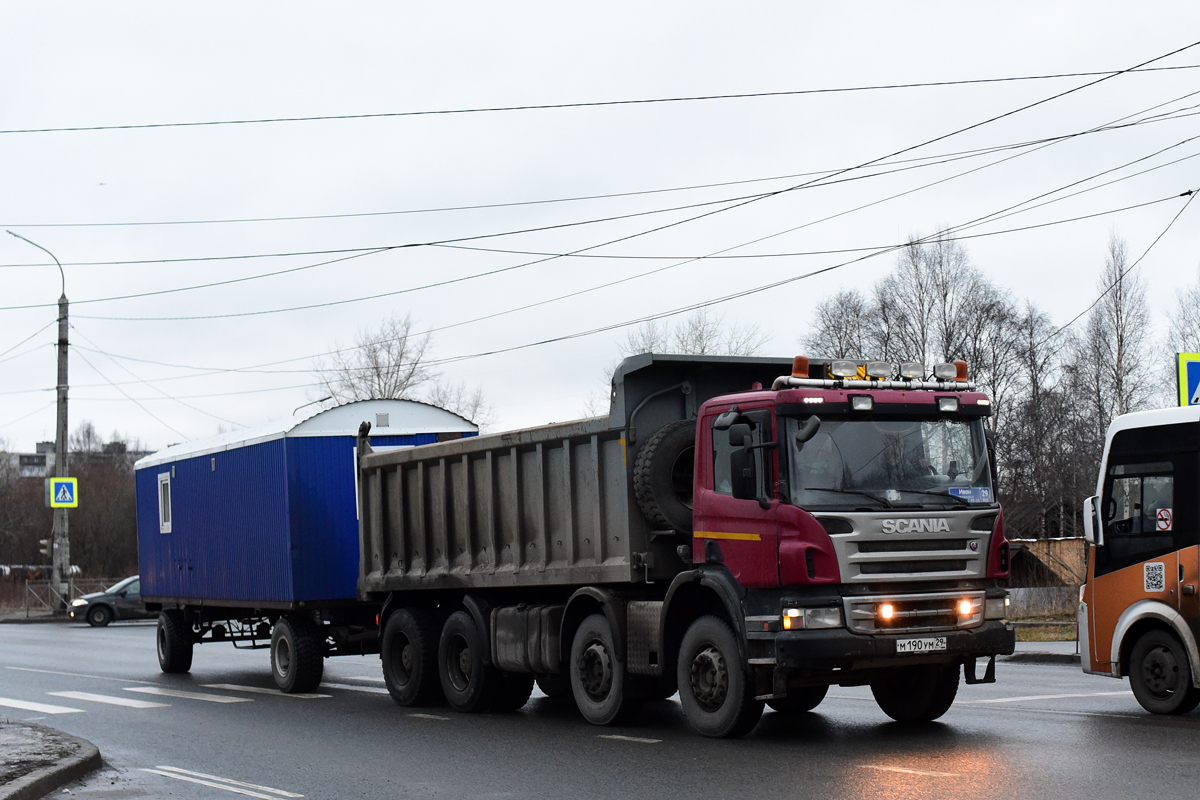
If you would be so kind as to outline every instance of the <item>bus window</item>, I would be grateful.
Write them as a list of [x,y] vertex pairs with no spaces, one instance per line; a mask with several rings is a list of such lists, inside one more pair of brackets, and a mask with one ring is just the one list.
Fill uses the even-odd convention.
[[1174,466],[1169,460],[1149,463],[1115,465],[1109,469],[1107,497],[1103,508],[1110,568],[1128,565],[1146,559],[1156,557],[1175,550],[1173,517],[1174,501]]

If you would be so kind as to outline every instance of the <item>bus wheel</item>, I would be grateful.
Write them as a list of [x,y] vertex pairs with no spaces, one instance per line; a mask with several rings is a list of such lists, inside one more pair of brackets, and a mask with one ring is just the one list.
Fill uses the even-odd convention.
[[1131,653],[1129,674],[1131,686],[1136,699],[1146,710],[1156,714],[1186,714],[1200,704],[1200,689],[1193,687],[1191,671],[1187,655],[1182,643],[1172,634],[1162,630],[1151,630],[1138,639]]
[[871,683],[871,690],[876,701],[883,712],[898,722],[918,722],[935,720],[947,712],[955,699],[959,681],[959,668],[957,664],[952,666],[912,666],[892,670],[885,679]]
[[760,720],[764,706],[755,697],[751,681],[742,666],[736,637],[728,624],[716,616],[706,615],[693,622],[683,637],[677,664],[677,682],[681,705],[690,726],[703,736],[718,738],[736,738],[750,732]]
[[402,706],[417,706],[437,704],[443,699],[442,688],[438,674],[437,655],[440,621],[434,612],[421,608],[401,608],[391,615],[385,624],[381,646],[382,669],[387,689],[395,702]]
[[627,719],[640,707],[641,701],[631,697],[628,687],[628,679],[622,664],[616,659],[612,629],[604,614],[593,614],[586,618],[577,630],[573,640],[570,658],[570,679],[572,692],[579,710],[586,720],[597,725],[607,725]]
[[829,686],[813,686],[800,688],[789,689],[785,697],[766,701],[768,706],[777,712],[784,714],[802,714],[813,710],[822,702],[828,692]]

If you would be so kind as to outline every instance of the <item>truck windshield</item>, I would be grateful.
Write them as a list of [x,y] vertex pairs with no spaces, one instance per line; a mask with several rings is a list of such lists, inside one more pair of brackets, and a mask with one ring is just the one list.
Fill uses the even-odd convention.
[[860,507],[864,505],[887,507],[987,505],[994,502],[983,420],[889,418],[881,414],[869,417],[821,417],[820,429],[808,442],[798,443],[795,436],[806,418],[787,418],[786,439],[790,460],[789,481],[792,503],[807,509]]

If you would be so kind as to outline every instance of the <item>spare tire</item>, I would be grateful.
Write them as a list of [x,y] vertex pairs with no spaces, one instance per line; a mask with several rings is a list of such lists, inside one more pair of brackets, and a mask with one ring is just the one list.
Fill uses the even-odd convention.
[[692,533],[692,499],[695,451],[695,432],[696,424],[694,420],[681,420],[666,425],[651,436],[638,452],[634,467],[634,488],[637,501],[644,515],[653,527],[667,528],[686,533]]

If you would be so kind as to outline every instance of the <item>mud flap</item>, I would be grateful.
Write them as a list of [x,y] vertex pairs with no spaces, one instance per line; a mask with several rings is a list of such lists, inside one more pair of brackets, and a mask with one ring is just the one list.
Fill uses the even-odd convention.
[[982,678],[978,677],[976,673],[977,659],[973,658],[964,663],[964,675],[965,683],[969,685],[995,683],[995,670],[996,656],[994,655],[989,658]]

